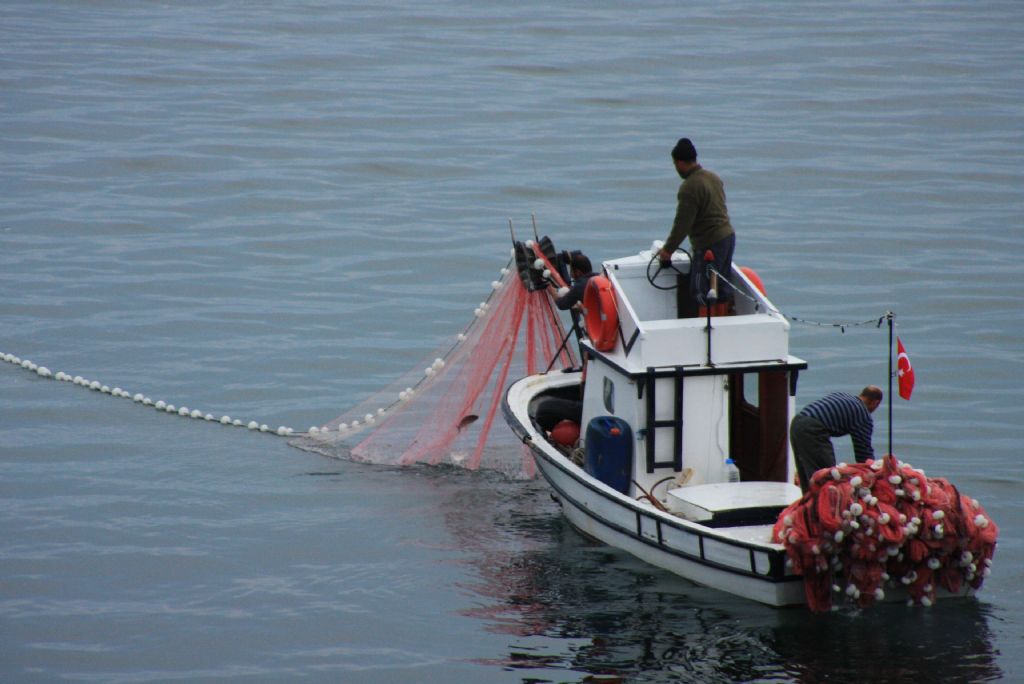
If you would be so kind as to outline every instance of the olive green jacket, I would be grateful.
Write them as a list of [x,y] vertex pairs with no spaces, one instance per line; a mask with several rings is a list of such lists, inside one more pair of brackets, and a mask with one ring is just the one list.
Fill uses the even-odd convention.
[[699,166],[687,175],[678,192],[678,205],[672,230],[663,247],[670,252],[678,248],[684,238],[689,237],[694,252],[701,252],[720,240],[734,233],[729,220],[723,183],[717,175]]

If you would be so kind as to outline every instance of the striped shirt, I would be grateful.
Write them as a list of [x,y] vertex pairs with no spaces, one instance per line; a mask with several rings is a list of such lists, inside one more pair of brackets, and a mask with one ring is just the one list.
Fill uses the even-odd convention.
[[863,462],[874,457],[871,441],[873,430],[873,423],[870,412],[859,398],[848,393],[837,392],[828,395],[804,407],[798,414],[818,419],[827,429],[833,438],[849,434],[852,440],[856,461]]

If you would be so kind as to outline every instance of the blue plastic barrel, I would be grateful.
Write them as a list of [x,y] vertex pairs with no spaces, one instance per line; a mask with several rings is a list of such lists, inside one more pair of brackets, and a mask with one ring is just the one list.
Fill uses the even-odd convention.
[[621,493],[628,494],[632,478],[633,462],[633,439],[630,425],[620,418],[612,416],[600,416],[592,419],[587,426],[586,434],[584,468],[585,472]]

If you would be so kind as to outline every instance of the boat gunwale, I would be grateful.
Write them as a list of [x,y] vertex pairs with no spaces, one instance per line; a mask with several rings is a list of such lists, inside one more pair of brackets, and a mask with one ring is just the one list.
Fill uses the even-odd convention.
[[[652,508],[647,508],[634,499],[614,490],[604,491],[607,487],[592,477],[549,446],[546,450],[537,440],[547,443],[529,426],[523,424],[509,402],[509,396],[518,385],[532,378],[551,376],[546,373],[523,377],[513,383],[506,392],[502,406],[507,420],[518,438],[545,461],[587,489],[637,515],[637,530],[630,530],[597,514],[555,484],[541,468],[547,482],[560,496],[564,497],[574,506],[604,526],[670,555],[728,572],[775,584],[803,580],[799,574],[786,574],[784,562],[785,550],[782,545],[770,542],[761,543],[744,541],[722,534],[719,530]],[[760,573],[722,564],[682,550],[664,546],[661,525],[667,525],[684,533],[697,536],[702,553],[704,538],[747,551],[767,554],[769,561],[769,573]],[[647,538],[638,531],[640,516],[647,516],[655,522],[658,532],[657,540]],[[545,389],[571,385],[571,381],[557,385],[546,384]],[[540,392],[532,392],[531,399]]]

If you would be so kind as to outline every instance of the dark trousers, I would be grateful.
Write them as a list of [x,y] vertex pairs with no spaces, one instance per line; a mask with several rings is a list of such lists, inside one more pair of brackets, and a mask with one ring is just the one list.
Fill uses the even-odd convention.
[[810,477],[818,470],[825,468],[830,468],[836,464],[834,451],[830,434],[825,425],[818,420],[808,416],[798,415],[791,421],[790,432],[790,441],[793,449],[802,492],[808,490]]
[[[731,234],[699,253],[695,249],[690,271],[690,292],[700,305],[705,305],[705,295],[709,286],[704,252],[710,250],[714,256],[712,264],[715,270],[727,279],[732,278],[732,261],[736,240],[735,234]],[[719,278],[717,288],[718,302],[732,301],[733,293],[731,285],[722,278]]]

